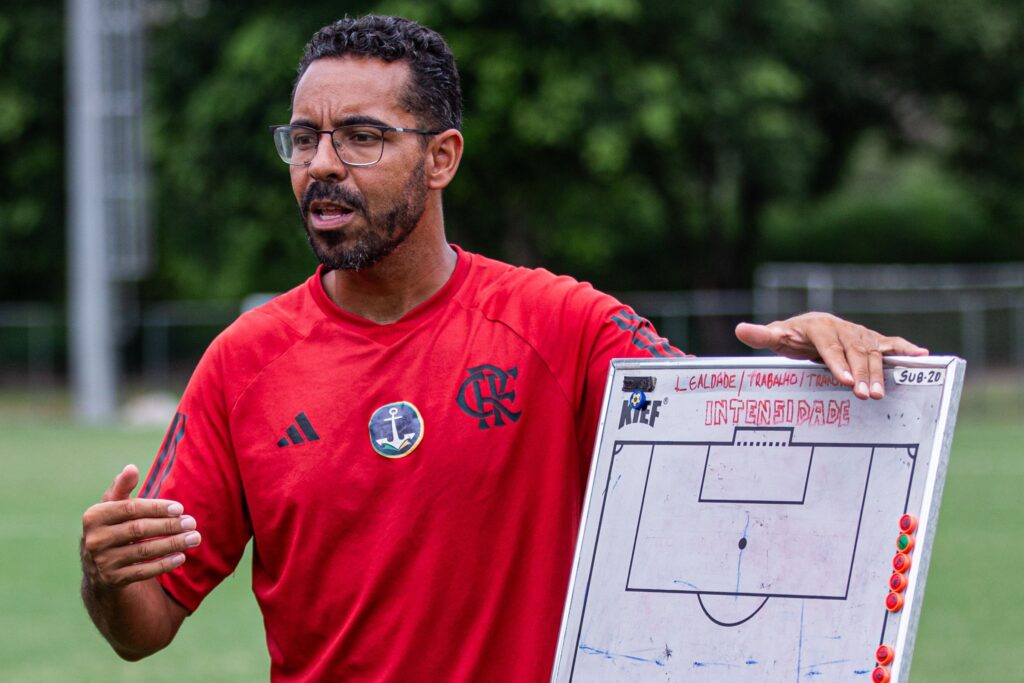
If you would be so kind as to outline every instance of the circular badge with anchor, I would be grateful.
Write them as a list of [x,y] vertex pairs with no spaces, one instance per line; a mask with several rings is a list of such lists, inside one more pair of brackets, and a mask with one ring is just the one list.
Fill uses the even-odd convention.
[[423,440],[424,426],[422,416],[414,404],[404,401],[383,405],[375,410],[370,418],[368,427],[371,446],[381,456],[392,459],[403,458],[413,451]]

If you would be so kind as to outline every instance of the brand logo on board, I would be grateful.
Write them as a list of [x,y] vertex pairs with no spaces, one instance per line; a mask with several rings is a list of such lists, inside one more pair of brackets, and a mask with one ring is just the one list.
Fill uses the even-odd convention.
[[660,415],[660,410],[663,404],[662,400],[654,401],[647,401],[641,409],[637,409],[632,405],[630,400],[628,399],[622,401],[622,409],[618,428],[620,429],[627,425],[641,423],[653,428],[657,419]]

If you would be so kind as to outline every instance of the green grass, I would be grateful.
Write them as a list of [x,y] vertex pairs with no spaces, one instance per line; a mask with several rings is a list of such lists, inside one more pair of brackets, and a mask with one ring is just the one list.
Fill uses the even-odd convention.
[[245,682],[268,680],[269,662],[262,631],[262,619],[250,592],[249,559],[245,557],[236,574],[228,578],[184,624],[173,646],[139,663],[122,662],[110,649],[91,625],[80,600],[78,548],[82,512],[102,494],[115,474],[129,461],[146,471],[163,435],[157,431],[87,429],[49,421],[43,423],[13,424],[0,421],[0,462],[4,471],[0,484],[0,643],[0,681],[50,683],[59,681],[147,683],[191,681]]
[[1024,551],[1018,526],[1024,517],[1024,424],[980,419],[969,414],[960,420],[957,428],[927,584],[912,673],[914,683],[979,681],[992,682],[1024,681],[1024,665],[1020,657],[1024,632],[1024,618],[1020,615],[1024,600],[1024,583],[1020,579],[1020,569],[1024,564]]
[[[81,512],[98,498],[116,472],[129,461],[146,470],[163,434],[158,431],[77,428],[59,417],[60,411],[0,396],[0,631],[0,680],[16,682],[98,682],[266,681],[269,668],[260,615],[249,590],[248,556],[233,577],[228,578],[186,622],[172,647],[140,663],[123,663],[110,650],[90,624],[78,596],[79,570],[77,552]],[[911,676],[913,683],[1012,682],[1024,680],[1024,667],[1018,655],[1024,636],[1024,620],[1020,615],[1024,589],[1017,572],[1024,563],[1024,545],[1019,544],[1017,524],[1024,518],[1024,430],[1014,415],[995,408],[1007,403],[968,392],[957,427]]]

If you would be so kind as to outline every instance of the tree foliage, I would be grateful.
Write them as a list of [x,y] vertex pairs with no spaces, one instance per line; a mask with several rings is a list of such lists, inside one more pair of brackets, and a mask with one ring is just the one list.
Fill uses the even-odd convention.
[[[440,30],[453,46],[464,80],[466,157],[445,199],[448,232],[453,242],[516,262],[548,266],[612,288],[746,287],[755,264],[768,257],[835,260],[926,260],[1024,258],[1024,201],[1017,190],[1024,180],[1024,6],[1012,0],[979,0],[969,3],[910,0],[776,0],[703,3],[631,0],[436,0],[430,3],[389,0],[348,4],[343,11],[401,13]],[[267,126],[286,121],[295,66],[306,38],[340,11],[335,3],[311,0],[300,8],[280,1],[200,4],[164,2],[177,13],[152,26],[149,37],[148,122],[159,268],[144,285],[148,297],[238,296],[250,291],[287,289],[309,273],[313,266],[282,165],[274,154]],[[61,89],[39,87],[60,82],[61,41],[52,23],[54,0],[44,0],[35,12],[0,10],[0,147],[9,160],[0,192],[0,277],[6,296],[40,298],[23,284],[45,277],[57,282],[61,256],[54,235],[62,233]],[[913,248],[878,249],[887,238]]]
[[17,2],[0,10],[0,179],[0,299],[31,300],[58,300],[63,296],[64,270],[64,177],[63,46],[61,16],[45,3],[33,4]]

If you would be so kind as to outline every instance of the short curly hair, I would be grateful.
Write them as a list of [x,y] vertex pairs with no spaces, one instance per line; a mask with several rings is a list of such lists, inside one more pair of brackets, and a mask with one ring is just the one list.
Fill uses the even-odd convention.
[[462,129],[462,96],[459,76],[451,50],[440,34],[413,21],[395,16],[368,15],[357,18],[343,18],[318,30],[306,46],[298,67],[298,75],[291,95],[294,102],[295,86],[313,61],[324,58],[350,56],[370,57],[390,62],[405,60],[409,65],[411,76],[410,87],[400,96],[402,104],[419,119],[419,124],[438,129]]

